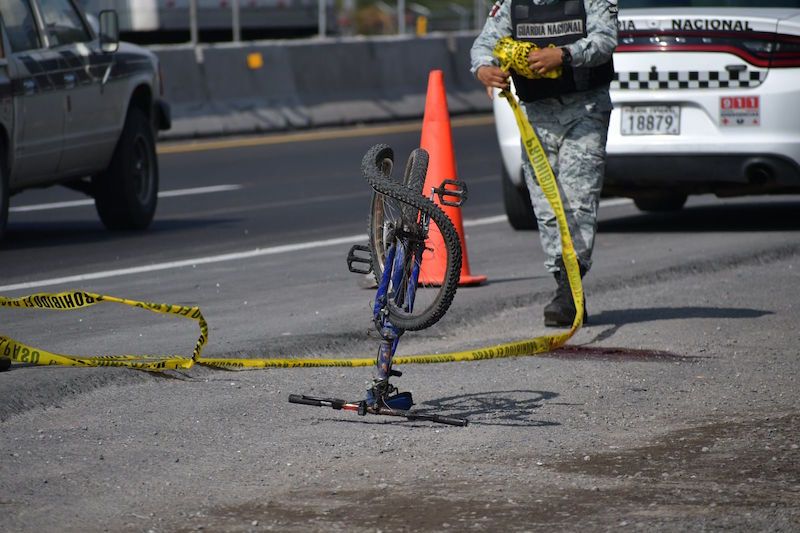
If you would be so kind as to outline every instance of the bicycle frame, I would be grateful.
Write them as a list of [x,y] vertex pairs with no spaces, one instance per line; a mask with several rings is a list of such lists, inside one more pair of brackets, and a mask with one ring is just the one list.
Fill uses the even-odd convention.
[[[401,337],[405,331],[417,331],[431,326],[443,317],[451,303],[456,290],[462,257],[458,234],[450,219],[433,201],[437,195],[442,205],[460,207],[467,195],[466,185],[455,180],[445,180],[437,187],[432,187],[428,198],[422,191],[428,163],[428,153],[421,149],[414,150],[409,158],[404,179],[400,184],[390,179],[393,152],[388,145],[379,144],[372,147],[362,159],[362,172],[374,191],[368,232],[369,246],[354,244],[347,255],[348,269],[353,273],[368,275],[374,272],[378,281],[373,308],[373,322],[381,337],[372,383],[363,400],[352,402],[331,398],[321,398],[302,395],[290,395],[289,402],[357,412],[361,415],[372,414],[404,417],[409,420],[425,420],[463,427],[469,422],[465,419],[409,411],[414,406],[411,392],[401,392],[389,382],[390,377],[403,375],[391,367]],[[431,293],[417,294],[430,223],[435,224],[442,237],[447,259],[447,267],[442,281]],[[390,214],[386,209],[390,202],[393,208]]]
[[[391,370],[392,360],[404,330],[396,327],[392,324],[385,309],[387,304],[390,281],[393,287],[397,287],[401,282],[406,271],[406,262],[411,261],[412,265],[410,277],[405,288],[405,293],[402,303],[404,309],[408,312],[412,312],[419,276],[424,246],[410,246],[407,239],[399,237],[397,231],[393,230],[390,241],[392,243],[386,253],[385,264],[392,267],[383,269],[382,277],[377,289],[373,311],[373,316],[376,326],[382,338],[376,362],[376,379],[387,380],[392,374]],[[421,222],[422,227],[426,230],[428,225],[427,217],[423,216]]]

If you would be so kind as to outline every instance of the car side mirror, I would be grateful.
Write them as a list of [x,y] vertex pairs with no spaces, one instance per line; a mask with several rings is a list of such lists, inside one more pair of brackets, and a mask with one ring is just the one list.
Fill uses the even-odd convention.
[[99,13],[99,37],[100,47],[103,52],[110,53],[116,52],[119,47],[119,26],[117,13],[113,10],[104,10]]

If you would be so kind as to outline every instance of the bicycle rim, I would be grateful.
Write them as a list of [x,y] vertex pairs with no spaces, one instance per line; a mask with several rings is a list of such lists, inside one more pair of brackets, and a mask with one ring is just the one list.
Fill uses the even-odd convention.
[[[384,267],[387,250],[391,244],[390,239],[391,232],[394,228],[402,226],[402,219],[415,220],[417,211],[414,207],[404,203],[397,199],[373,191],[368,225],[369,243],[371,247],[373,262],[373,272],[377,283],[380,283]],[[420,149],[416,149],[410,154],[403,177],[403,185],[414,193],[421,195],[428,163],[428,154]],[[391,158],[384,158],[380,163],[380,172],[384,178],[391,179],[392,162]]]

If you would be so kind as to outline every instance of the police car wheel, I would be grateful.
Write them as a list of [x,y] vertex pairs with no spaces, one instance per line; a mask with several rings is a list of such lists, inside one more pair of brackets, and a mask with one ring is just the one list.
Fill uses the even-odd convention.
[[527,187],[518,188],[511,180],[506,170],[505,165],[501,165],[501,176],[504,205],[507,217],[512,228],[519,230],[531,230],[537,227],[536,220],[530,196]]
[[108,169],[104,172],[93,177],[93,183],[95,190],[95,204],[102,222],[109,230],[139,230],[147,228],[154,217],[158,192],[158,169],[154,134],[151,124],[144,112],[136,108],[130,108],[124,127]]
[[9,205],[9,194],[8,173],[3,162],[5,161],[5,152],[0,149],[0,241],[3,238],[7,222]]
[[647,212],[661,212],[678,211],[683,207],[687,200],[687,195],[678,193],[662,193],[664,194],[651,195],[634,198],[634,203],[639,210]]

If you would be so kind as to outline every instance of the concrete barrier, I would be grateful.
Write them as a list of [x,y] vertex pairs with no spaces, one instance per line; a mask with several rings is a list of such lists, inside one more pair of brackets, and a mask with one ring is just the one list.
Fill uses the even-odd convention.
[[188,47],[167,47],[153,49],[160,59],[165,95],[170,104],[173,116],[173,128],[167,133],[172,137],[188,137],[219,132],[219,125],[213,119],[206,87],[205,76],[196,58],[196,52],[194,48]]
[[[334,126],[401,119],[422,118],[429,72],[435,69],[444,71],[451,114],[482,112],[490,110],[491,106],[482,89],[469,72],[469,48],[475,34],[454,34],[423,37],[387,37],[292,41],[270,41],[240,44],[205,45],[195,48],[184,45],[154,47],[153,51],[159,56],[165,76],[165,92],[173,110],[173,129],[162,134],[167,138],[185,138],[214,135],[255,133],[325,126]],[[256,60],[247,63],[251,53]]]
[[[206,74],[206,83],[212,107],[218,116],[226,116],[230,119],[222,126],[228,129],[228,133],[261,132],[308,126],[308,122],[304,117],[296,115],[291,97],[291,85],[283,87],[291,80],[285,74],[285,59],[278,49],[271,49],[266,47],[240,46],[234,47],[209,47],[204,54],[204,67]],[[248,58],[249,54],[260,54],[262,67],[255,69],[248,67]],[[292,108],[292,114],[283,111],[286,107]],[[271,83],[270,75],[276,76],[275,83]]]
[[375,58],[369,42],[351,40],[337,43],[333,45],[325,43],[292,43],[285,47],[298,97],[308,111],[311,126],[339,125],[392,119],[391,113],[379,103],[380,91],[380,82],[375,73]]
[[470,112],[489,112],[492,108],[491,100],[487,96],[484,86],[479,82],[470,71],[470,49],[476,36],[474,32],[463,32],[449,36],[450,42],[450,50],[454,65],[454,84],[448,87],[448,94],[453,93],[464,102]]
[[284,117],[286,126],[290,128],[303,128],[311,125],[308,112],[298,95],[297,89],[294,82],[293,71],[289,55],[283,45],[270,43],[253,45],[249,53],[262,54],[263,68],[249,69],[247,75],[253,86],[256,95],[260,98],[264,105],[259,112],[266,113],[268,109]]

